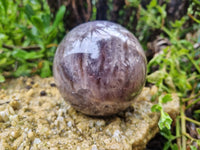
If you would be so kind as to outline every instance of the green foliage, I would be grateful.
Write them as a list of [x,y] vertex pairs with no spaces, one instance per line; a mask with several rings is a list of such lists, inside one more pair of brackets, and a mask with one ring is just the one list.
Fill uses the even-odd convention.
[[[154,83],[155,84],[161,89],[165,91],[169,91],[169,90],[173,91],[177,90],[181,95],[185,96],[186,92],[192,88],[192,87],[188,80],[187,79],[192,76],[196,76],[198,74],[188,74],[186,73],[191,73],[190,69],[189,71],[188,64],[190,67],[193,66],[191,61],[188,59],[188,55],[194,55],[192,54],[194,50],[192,48],[190,51],[187,49],[182,49],[177,47],[173,45],[174,46],[167,47],[163,52],[163,54],[161,54],[155,57],[149,62],[148,67],[148,71],[150,72],[152,66],[160,65],[159,66],[159,70],[152,73],[147,77],[148,82]],[[186,65],[185,64],[182,60],[187,60],[187,61],[188,65]]]
[[163,28],[163,23],[166,17],[166,13],[165,8],[166,10],[166,5],[163,5],[161,6],[157,4],[157,0],[152,0],[147,7],[147,9],[146,10],[142,8],[141,7],[140,14],[140,19],[137,26],[137,36],[141,42],[146,43],[148,39],[148,37],[150,37],[151,32],[149,32],[152,28],[152,30],[159,29]]
[[[187,90],[191,90],[192,86],[188,79],[192,77],[197,78],[200,72],[200,68],[198,65],[200,62],[198,59],[197,62],[194,58],[197,54],[197,50],[194,49],[192,43],[181,38],[180,35],[182,35],[182,29],[183,25],[187,22],[188,18],[189,17],[185,16],[181,19],[174,22],[170,22],[170,27],[163,26],[166,18],[165,5],[161,6],[157,5],[157,0],[152,0],[148,6],[147,5],[147,10],[141,8],[141,18],[138,27],[140,30],[142,22],[145,26],[141,33],[140,39],[144,39],[146,34],[150,34],[148,30],[160,29],[164,32],[163,36],[167,35],[172,45],[164,49],[162,54],[160,54],[153,58],[148,64],[148,72],[150,73],[152,66],[158,66],[159,70],[152,73],[147,77],[148,82],[154,83],[162,90],[167,92],[176,90],[178,93],[179,91],[182,96],[186,96]],[[198,72],[192,72],[191,67],[195,67]],[[144,23],[145,20],[145,25]]]
[[163,136],[168,140],[165,144],[163,148],[163,150],[168,150],[170,148],[173,150],[178,150],[178,148],[177,144],[174,144],[172,143],[177,137],[173,135],[172,134],[170,130],[166,128],[164,128],[164,130],[163,128],[161,132],[160,132],[162,136]]
[[153,113],[154,112],[160,112],[160,119],[158,123],[158,124],[160,131],[161,135],[165,137],[168,141],[166,142],[164,146],[164,150],[168,150],[166,149],[171,148],[172,150],[176,150],[178,148],[177,145],[172,143],[172,141],[176,139],[177,138],[173,135],[172,134],[170,130],[171,128],[172,119],[170,118],[169,114],[165,113],[163,108],[163,104],[168,102],[171,101],[172,101],[172,97],[171,94],[166,94],[165,96],[161,95],[159,98],[158,104],[153,105],[151,109]]
[[16,2],[10,1],[0,0],[0,12],[2,12],[0,16],[0,82],[3,82],[5,79],[3,72],[8,72],[7,75],[17,77],[23,75],[28,75],[38,73],[43,77],[46,77],[52,75],[51,70],[53,57],[59,37],[63,37],[64,31],[62,20],[66,10],[65,6],[61,6],[57,13],[54,21],[52,22],[50,11],[47,4],[45,0],[35,0],[29,1],[27,0],[22,2],[18,0]]
[[92,0],[92,15],[90,20],[92,20],[90,21],[96,20],[97,11],[96,4],[96,0]]
[[128,2],[129,2],[131,7],[138,7],[138,6],[141,2],[141,0],[128,0]]
[[197,128],[197,132],[200,136],[200,128]]
[[194,113],[194,116],[193,116],[196,120],[200,121],[200,108],[198,111],[197,109]]
[[166,103],[172,100],[172,98],[170,94],[165,94],[167,95],[161,96],[160,95],[159,100],[158,104],[155,104],[152,108],[152,110],[151,108],[152,112],[160,112],[161,116],[158,124],[160,129],[161,130],[165,130],[165,128],[169,130],[171,129],[171,126],[172,120],[169,115],[165,112],[164,113],[163,106],[163,105],[161,104]]
[[5,81],[5,77],[4,76],[0,74],[0,83],[4,82]]
[[[140,19],[137,26],[137,35],[144,45],[147,43],[151,35],[151,31],[160,30],[161,36],[166,37],[170,40],[171,46],[166,47],[162,52],[149,61],[147,70],[148,70],[147,82],[155,84],[158,88],[158,92],[156,96],[158,97],[158,103],[152,107],[152,111],[156,112],[160,112],[161,117],[160,118],[158,125],[160,129],[160,133],[168,140],[165,144],[164,149],[168,149],[170,148],[174,150],[178,149],[177,144],[172,144],[172,141],[178,137],[173,136],[170,130],[172,120],[168,114],[163,110],[163,104],[172,99],[170,93],[178,93],[180,98],[187,97],[189,91],[193,90],[196,94],[200,90],[196,90],[200,84],[199,77],[200,79],[200,59],[195,59],[195,57],[199,56],[199,49],[194,49],[192,42],[199,42],[199,38],[197,39],[191,39],[191,41],[184,40],[184,36],[190,31],[194,31],[200,27],[200,21],[194,17],[200,15],[200,13],[193,11],[192,7],[196,5],[193,1],[188,10],[188,16],[185,16],[180,19],[173,22],[167,20],[166,10],[166,5],[159,6],[156,0],[152,0],[147,7],[147,9],[141,8],[140,11]],[[196,23],[192,24],[187,30],[183,28],[189,19],[189,15]],[[196,103],[200,101],[197,99],[185,108],[189,108]],[[200,117],[198,109],[195,113],[195,116],[198,120]],[[151,70],[157,66],[158,70],[154,71]],[[163,97],[162,93],[168,93]],[[176,128],[179,129],[180,125]],[[184,126],[182,123],[182,129]]]
[[196,147],[191,145],[190,148],[192,150],[197,150],[197,148]]

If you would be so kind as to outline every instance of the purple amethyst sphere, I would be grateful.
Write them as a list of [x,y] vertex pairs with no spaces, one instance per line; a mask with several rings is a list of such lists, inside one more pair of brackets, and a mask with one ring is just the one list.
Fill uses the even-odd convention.
[[106,21],[94,21],[85,23],[78,26],[71,30],[65,37],[58,47],[55,55],[53,68],[55,81],[58,88],[63,98],[73,106],[77,110],[85,114],[93,116],[105,116],[114,114],[124,110],[133,103],[134,99],[141,91],[145,83],[146,75],[146,58],[143,50],[140,44],[133,34],[123,27],[114,23]]

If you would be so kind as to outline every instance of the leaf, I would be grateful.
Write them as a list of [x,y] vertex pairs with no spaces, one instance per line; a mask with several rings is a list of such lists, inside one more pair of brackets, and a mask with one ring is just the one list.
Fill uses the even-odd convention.
[[182,28],[183,24],[186,22],[186,18],[184,17],[183,17],[179,20],[175,20],[175,22],[171,22],[169,23],[173,26],[172,27],[176,28],[180,28],[178,29]]
[[200,135],[200,128],[196,128],[198,134]]
[[31,17],[35,15],[35,13],[31,6],[28,4],[26,4],[25,9],[26,10],[24,10],[26,14],[29,19],[30,21],[31,19]]
[[44,78],[45,77],[47,77],[51,76],[52,72],[51,74],[50,63],[49,61],[44,61],[43,64],[41,71],[41,72],[40,76]]
[[167,14],[165,10],[166,6],[166,5],[161,6],[157,5],[156,7],[159,12],[164,20],[165,17],[166,19]]
[[165,142],[163,149],[164,150],[168,150],[170,146],[170,141],[166,141],[168,142]]
[[171,129],[171,125],[172,121],[171,117],[168,115],[170,114],[168,114],[162,110],[161,113],[161,117],[158,124],[160,129],[161,129],[161,130],[165,128],[170,129]]
[[189,51],[188,49],[187,49],[182,49],[178,51],[179,56],[185,55],[190,52]]
[[3,53],[0,53],[0,68],[5,68],[10,65],[14,63],[16,61],[11,57],[9,56],[11,56],[11,52],[4,51]]
[[8,0],[1,0],[5,13],[6,15],[7,13],[9,3]]
[[147,6],[150,6],[150,8],[155,7],[157,4],[157,0],[151,0],[150,4]]
[[3,58],[1,58],[0,61],[0,67],[6,64],[7,60],[7,58],[5,57]]
[[0,33],[0,39],[2,40],[8,38],[8,36],[6,34]]
[[171,94],[167,94],[163,97],[162,98],[162,103],[166,103],[170,101],[172,101],[172,97]]
[[200,110],[196,110],[195,113],[199,113],[200,115]]
[[191,145],[190,144],[190,149],[193,150],[197,150],[197,148],[195,146]]
[[63,4],[58,11],[56,15],[55,19],[53,23],[52,29],[50,30],[54,30],[58,25],[63,18],[66,10],[66,8]]
[[1,74],[0,75],[0,83],[1,83],[5,81],[5,77]]
[[152,58],[148,64],[147,68],[148,66],[147,70],[148,68],[148,73],[150,71],[150,67],[154,65],[160,64],[163,59],[163,55],[156,55],[156,56]]
[[178,147],[178,145],[176,144],[172,144],[171,147],[172,150],[179,150]]
[[31,19],[31,21],[38,31],[42,34],[44,34],[44,26],[42,20],[37,16],[32,16]]
[[22,61],[27,60],[29,60],[41,58],[44,57],[42,56],[44,55],[39,52],[31,51],[33,52],[28,52],[24,50],[19,49],[15,49],[17,50],[14,50],[12,54],[14,58],[15,58]]
[[197,140],[197,145],[200,146],[200,140]]
[[17,25],[15,26],[17,26],[23,31],[26,36],[34,41],[37,41],[36,37],[32,34],[28,28],[22,25],[15,24]]
[[[133,7],[138,7],[139,3],[140,5],[141,0],[128,0],[128,5],[132,6]],[[122,12],[124,12],[123,10]]]
[[49,33],[50,27],[51,18],[49,14],[44,14],[46,15],[42,15],[42,20],[44,27],[45,33]]
[[57,30],[52,30],[52,33],[51,31],[47,38],[47,42],[50,43],[54,40],[57,35],[58,30],[57,32]]
[[35,27],[37,26],[32,25],[34,26],[32,26],[30,31],[33,36],[36,37],[40,36],[40,34],[37,28]]
[[28,52],[25,57],[25,59],[29,60],[41,58],[45,55],[42,54],[37,52],[32,51],[34,52]]
[[159,70],[157,71],[156,71],[149,75],[147,77],[148,82],[152,83],[156,83],[164,79],[166,73],[164,71],[160,70]]
[[37,4],[40,3],[41,0],[31,0],[29,1],[33,4]]
[[25,57],[27,53],[26,51],[19,49],[17,49],[12,52],[12,56],[16,59],[22,62],[25,62]]
[[162,106],[158,105],[160,104],[156,104],[152,106],[151,109],[152,112],[160,112],[162,110]]
[[162,128],[164,129],[160,130],[160,134],[167,139],[171,141],[175,139],[177,138],[173,135],[172,136],[171,130],[170,130],[166,128]]
[[172,78],[169,74],[165,79],[166,80],[164,80],[166,85],[173,90],[175,90],[176,89]]
[[14,72],[14,76],[17,77],[22,76],[26,76],[30,74],[31,70],[29,69],[27,64],[22,64],[22,65],[18,67],[16,71]]
[[25,27],[21,25],[17,25],[16,23],[16,26],[18,26],[30,40],[36,42],[38,45],[39,43],[39,45],[41,48],[42,50],[45,46],[44,43],[39,37],[34,35],[30,30]]

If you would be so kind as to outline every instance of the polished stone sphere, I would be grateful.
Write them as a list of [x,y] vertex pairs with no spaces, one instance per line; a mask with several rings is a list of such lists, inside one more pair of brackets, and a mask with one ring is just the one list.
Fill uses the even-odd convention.
[[140,44],[133,34],[119,24],[106,21],[94,21],[85,23],[78,26],[73,29],[67,34],[58,47],[55,55],[53,67],[55,82],[63,98],[73,106],[77,110],[85,114],[93,116],[106,116],[114,114],[124,110],[133,103],[135,98],[141,91],[145,83],[146,75],[146,58],[143,50]]

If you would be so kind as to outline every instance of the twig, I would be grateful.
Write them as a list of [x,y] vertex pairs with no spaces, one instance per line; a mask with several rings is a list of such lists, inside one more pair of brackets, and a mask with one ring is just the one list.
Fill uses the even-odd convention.
[[83,0],[81,0],[79,3],[81,9],[81,13],[82,13],[84,19],[86,19],[86,17],[87,15],[83,5]]
[[41,48],[40,47],[36,45],[37,46],[30,46],[24,47],[18,46],[14,46],[3,44],[2,47],[5,48],[12,50],[16,48],[22,49],[25,50],[40,50]]
[[76,1],[74,0],[72,0],[72,7],[76,18],[79,23],[81,19],[77,10]]
[[87,0],[87,14],[86,21],[88,21],[89,20],[91,16],[92,8],[91,1],[89,0]]

